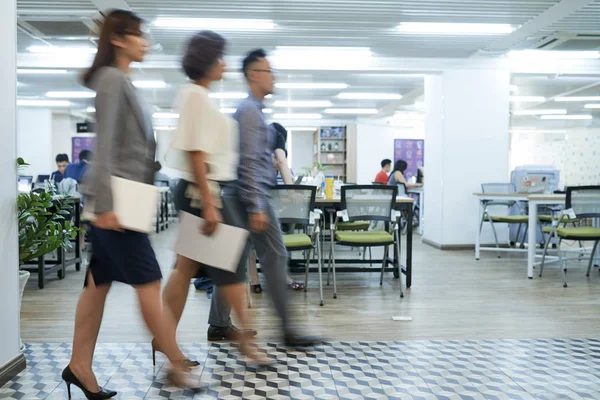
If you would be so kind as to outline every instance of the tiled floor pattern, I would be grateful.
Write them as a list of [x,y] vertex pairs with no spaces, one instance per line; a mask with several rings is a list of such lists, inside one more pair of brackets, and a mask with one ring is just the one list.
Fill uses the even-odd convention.
[[[94,368],[100,383],[118,391],[121,399],[371,399],[600,399],[600,339],[549,339],[541,340],[404,341],[400,342],[338,342],[328,343],[305,352],[286,350],[271,342],[262,347],[276,364],[262,369],[249,366],[239,359],[235,347],[230,344],[201,344],[183,346],[187,355],[202,362],[202,367],[193,372],[197,379],[210,385],[208,393],[195,394],[168,386],[165,379],[164,357],[158,358],[156,368],[152,366],[149,344],[100,344],[97,349]],[[70,344],[28,344],[25,353],[28,365],[24,372],[0,389],[0,399],[67,399],[66,389],[59,376],[70,355]],[[82,393],[74,388],[74,398],[83,399]]]

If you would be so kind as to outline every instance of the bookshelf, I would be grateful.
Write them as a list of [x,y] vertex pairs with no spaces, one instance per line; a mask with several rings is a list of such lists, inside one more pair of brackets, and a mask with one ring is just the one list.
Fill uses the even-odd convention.
[[320,127],[313,133],[313,162],[320,162],[326,169],[325,174],[332,174],[336,180],[339,177],[343,182],[348,179],[346,166],[347,162],[347,152],[348,148],[347,144],[346,127]]

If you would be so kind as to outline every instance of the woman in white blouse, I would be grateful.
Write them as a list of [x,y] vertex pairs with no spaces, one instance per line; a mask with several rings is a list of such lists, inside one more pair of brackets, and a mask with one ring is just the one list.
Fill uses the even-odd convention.
[[[245,227],[247,216],[237,194],[236,180],[238,163],[239,135],[236,122],[221,112],[217,106],[209,97],[209,88],[212,82],[222,80],[225,65],[223,57],[226,42],[224,38],[212,31],[204,31],[197,34],[189,41],[182,63],[183,69],[191,82],[179,92],[178,99],[179,122],[172,146],[167,155],[167,165],[183,172],[183,176],[175,190],[174,197],[178,209],[201,217],[207,222],[200,228],[207,235],[211,235],[218,229],[221,222],[238,227]],[[248,326],[246,306],[246,265],[249,249],[249,244],[244,250],[236,273],[202,265],[178,254],[176,266],[164,290],[163,299],[166,314],[173,318],[171,336],[176,337],[176,327],[184,308],[191,280],[198,275],[201,269],[211,277],[214,285],[219,286],[219,292],[232,307],[244,329]],[[248,335],[239,335],[241,352],[255,362],[264,363],[248,343]],[[198,362],[187,360],[191,367],[198,366]]]

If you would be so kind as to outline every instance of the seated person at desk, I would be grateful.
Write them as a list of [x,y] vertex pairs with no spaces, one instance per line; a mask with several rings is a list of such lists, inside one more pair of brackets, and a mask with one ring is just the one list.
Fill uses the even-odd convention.
[[420,184],[424,184],[424,169],[423,167],[419,167],[417,171],[416,183]]
[[383,184],[381,185],[386,185],[388,181],[388,175],[391,169],[391,167],[392,161],[388,159],[385,159],[381,161],[381,165],[382,169],[381,170],[376,176],[373,182],[374,183]]
[[93,161],[93,153],[89,150],[82,150],[79,155],[79,162],[70,164],[66,168],[64,174],[64,178],[70,178],[75,180],[76,182],[81,183],[86,173],[89,168],[89,164]]
[[407,162],[403,160],[397,160],[394,166],[394,169],[390,175],[388,180],[387,185],[391,186],[395,186],[401,183],[404,184],[407,190],[410,189],[422,187],[423,185],[418,183],[416,184],[408,184],[404,176],[404,172],[405,172],[408,166]]
[[69,158],[67,154],[58,154],[55,159],[57,167],[57,171],[54,171],[51,175],[51,179],[57,184],[63,180],[65,171],[69,163]]

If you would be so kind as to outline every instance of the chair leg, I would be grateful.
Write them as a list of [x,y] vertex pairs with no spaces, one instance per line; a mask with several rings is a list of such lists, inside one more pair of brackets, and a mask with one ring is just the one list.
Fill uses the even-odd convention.
[[308,286],[308,277],[310,264],[311,258],[312,249],[310,249],[306,251],[307,255],[306,259],[305,278],[304,288],[304,292],[307,292]]
[[522,225],[523,224],[519,223],[518,226],[516,237],[515,244],[516,247],[516,243],[521,243],[520,240],[520,234]]
[[560,263],[562,270],[563,283],[563,287],[567,287],[566,273],[567,273],[566,263],[566,259],[563,256],[561,252],[561,247],[562,239],[560,239],[558,243],[558,251],[560,262]]
[[332,244],[332,264],[331,262],[332,267],[333,283],[334,289],[334,293],[333,298],[337,300],[337,290],[336,271],[336,270],[335,249],[333,243]]
[[369,253],[370,265],[372,268],[372,253],[371,249],[373,248],[369,247],[368,250],[369,248]]
[[595,254],[598,247],[598,245],[600,242],[600,240],[597,240],[594,245],[592,250],[590,259],[586,276],[589,277],[590,275],[591,269],[595,258]]
[[525,242],[527,237],[529,226],[527,223],[525,226],[525,228],[522,241],[521,242],[520,248],[523,249],[525,248]]
[[320,300],[320,306],[324,306],[323,288],[322,267],[322,253],[321,242],[317,236],[317,242],[318,260],[317,258],[318,264],[318,274],[319,280]]
[[542,261],[540,267],[540,272],[539,277],[543,277],[542,276],[545,260],[545,258],[547,253],[548,247],[551,241],[553,236],[552,231],[549,235],[548,233],[548,237],[545,243],[543,252],[542,257]]
[[[496,248],[499,249],[499,243],[497,233],[495,229],[494,224],[490,216],[489,220],[495,239],[496,244]],[[500,252],[497,252],[497,257],[500,258],[501,258]]]
[[327,286],[331,285],[330,284],[330,278],[332,262],[332,255],[334,244],[332,241],[330,248],[329,257],[329,259],[327,273]]
[[385,269],[388,256],[389,248],[388,246],[384,246],[384,253],[383,258],[381,271],[380,278],[380,286],[382,286],[383,282],[384,271]]
[[404,297],[403,286],[403,282],[401,262],[400,240],[401,239],[396,230],[396,242],[395,242],[397,257],[398,257],[396,261],[398,263],[399,273],[400,297],[402,298]]

